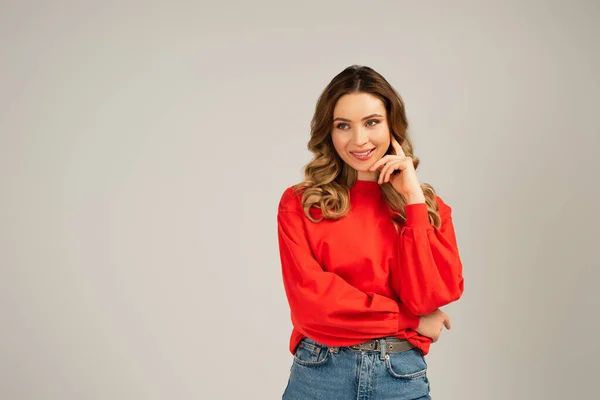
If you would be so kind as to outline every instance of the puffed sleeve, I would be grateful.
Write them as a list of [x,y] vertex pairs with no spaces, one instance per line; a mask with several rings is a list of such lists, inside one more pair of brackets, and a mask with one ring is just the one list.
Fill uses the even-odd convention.
[[419,315],[425,315],[460,298],[464,290],[464,281],[462,273],[462,265],[458,249],[451,213],[451,208],[437,195],[436,200],[441,220],[441,227],[437,228],[429,222],[426,203],[420,203],[406,205],[406,221],[399,234],[397,275],[399,279],[399,297],[412,313]]

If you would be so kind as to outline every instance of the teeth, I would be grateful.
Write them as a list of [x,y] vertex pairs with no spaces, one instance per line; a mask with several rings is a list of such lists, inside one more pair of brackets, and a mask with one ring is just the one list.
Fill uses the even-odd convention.
[[354,152],[353,154],[360,156],[363,156],[368,154],[372,151],[370,149],[369,151],[361,153],[358,153]]

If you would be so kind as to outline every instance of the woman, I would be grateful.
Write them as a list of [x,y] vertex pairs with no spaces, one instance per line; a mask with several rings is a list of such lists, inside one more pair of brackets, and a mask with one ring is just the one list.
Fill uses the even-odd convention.
[[425,357],[432,342],[437,341],[443,327],[450,329],[450,319],[439,308],[460,298],[464,290],[461,264],[449,206],[445,204],[430,185],[419,182],[415,171],[419,163],[407,134],[407,120],[402,99],[388,82],[374,70],[365,66],[350,66],[333,78],[319,98],[311,125],[311,136],[308,147],[315,157],[305,168],[305,181],[284,190],[278,209],[278,237],[284,287],[290,307],[293,327],[289,348],[294,357],[283,399],[431,399]]

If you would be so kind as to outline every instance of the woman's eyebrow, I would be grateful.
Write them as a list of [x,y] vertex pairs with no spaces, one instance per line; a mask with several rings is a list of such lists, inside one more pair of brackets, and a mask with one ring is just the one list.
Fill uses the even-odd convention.
[[[372,114],[370,115],[363,118],[362,117],[362,121],[366,120],[373,117],[380,117],[382,118],[383,116],[379,114]],[[338,118],[334,118],[333,122],[339,120],[347,122],[352,122],[348,119],[343,118],[339,117],[336,117]]]

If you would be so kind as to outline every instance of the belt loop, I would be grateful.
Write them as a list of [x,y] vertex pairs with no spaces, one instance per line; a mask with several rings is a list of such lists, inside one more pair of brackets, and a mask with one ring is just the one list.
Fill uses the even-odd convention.
[[386,359],[386,342],[384,338],[380,338],[379,340],[380,354],[380,359],[382,360]]

